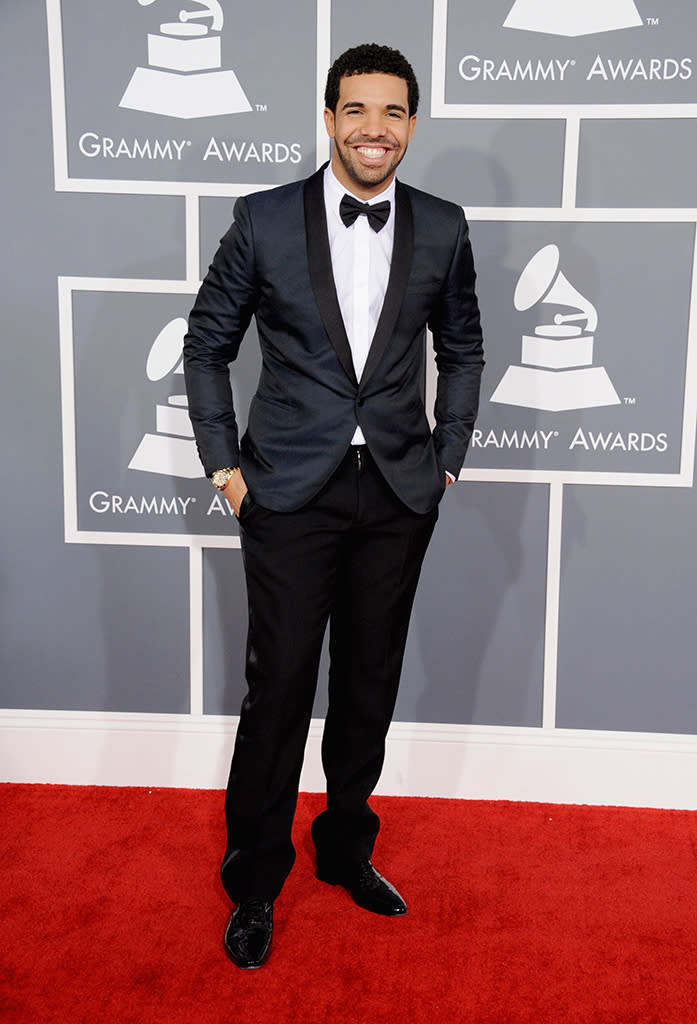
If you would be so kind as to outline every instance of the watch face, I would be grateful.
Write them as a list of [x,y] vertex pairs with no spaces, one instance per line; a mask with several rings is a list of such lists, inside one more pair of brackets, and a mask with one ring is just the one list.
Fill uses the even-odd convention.
[[220,490],[224,490],[232,476],[238,470],[235,468],[228,467],[217,470],[212,473],[210,478],[212,483]]

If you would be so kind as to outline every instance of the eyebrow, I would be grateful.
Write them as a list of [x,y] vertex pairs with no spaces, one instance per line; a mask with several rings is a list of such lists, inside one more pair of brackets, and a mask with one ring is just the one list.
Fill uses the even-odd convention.
[[[364,109],[366,105],[363,101],[355,100],[357,101],[346,101],[340,109],[345,110],[349,108],[355,107]],[[391,104],[387,104],[385,108],[387,110],[396,110],[403,113],[407,113],[406,107],[400,104],[393,103]]]

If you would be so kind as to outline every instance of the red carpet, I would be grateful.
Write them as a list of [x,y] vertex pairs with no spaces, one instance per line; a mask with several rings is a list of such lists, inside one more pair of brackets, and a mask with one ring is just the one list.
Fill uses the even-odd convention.
[[6,785],[0,786],[1,838],[0,1019],[4,1024],[281,1024],[394,1024],[400,1022],[579,1024],[689,1024],[697,1019],[697,815],[686,812],[488,802],[382,798],[373,801],[384,822],[374,862],[401,890],[411,906],[405,918],[382,919],[355,908],[345,891],[314,880],[308,824],[323,802],[319,795],[302,796],[297,818],[298,861],[276,908],[275,948],[267,965],[257,972],[240,972],[225,957],[221,943],[229,907],[215,875],[222,841],[222,792]]

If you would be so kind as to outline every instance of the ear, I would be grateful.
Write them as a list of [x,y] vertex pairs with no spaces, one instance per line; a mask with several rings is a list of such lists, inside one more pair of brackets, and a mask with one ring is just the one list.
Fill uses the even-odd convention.
[[415,114],[409,118],[409,128],[408,141],[410,142],[413,136],[416,124],[417,115]]
[[325,126],[328,136],[334,140],[336,131],[335,116],[334,112],[328,108],[325,108],[323,113]]

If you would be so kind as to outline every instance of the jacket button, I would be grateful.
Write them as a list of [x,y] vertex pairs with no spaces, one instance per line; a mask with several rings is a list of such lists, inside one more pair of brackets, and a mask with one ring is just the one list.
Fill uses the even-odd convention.
[[356,403],[357,407],[361,407],[365,404],[365,400],[362,396],[357,398]]

